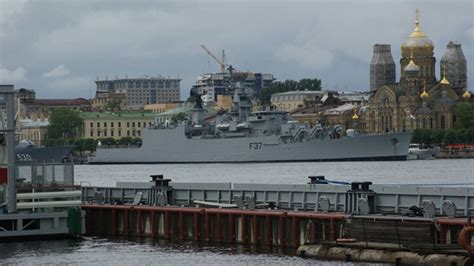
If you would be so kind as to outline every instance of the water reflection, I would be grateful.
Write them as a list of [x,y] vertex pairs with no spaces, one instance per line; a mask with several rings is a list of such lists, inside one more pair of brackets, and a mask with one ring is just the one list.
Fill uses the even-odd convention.
[[45,241],[36,241],[9,243],[0,243],[0,260],[2,264],[66,264],[91,265],[95,264],[106,265],[158,265],[223,265],[227,264],[238,265],[242,264],[249,265],[309,265],[319,264],[342,265],[367,265],[363,264],[329,261],[322,261],[291,256],[293,250],[281,250],[277,248],[270,249],[263,247],[222,245],[218,246],[210,246],[204,243],[173,243],[162,240],[156,241],[148,238],[130,239],[116,238],[112,239],[89,237],[88,238]]

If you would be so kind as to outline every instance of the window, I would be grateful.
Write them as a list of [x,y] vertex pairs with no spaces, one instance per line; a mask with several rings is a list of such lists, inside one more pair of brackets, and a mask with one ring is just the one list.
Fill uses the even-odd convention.
[[97,137],[100,137],[101,135],[101,131],[97,131]]
[[132,127],[135,127],[135,122],[132,122]]
[[121,137],[121,130],[118,130],[118,136]]
[[138,122],[138,127],[140,127],[141,126],[141,122]]
[[90,127],[93,128],[93,122],[90,122]]
[[107,127],[107,122],[104,122],[104,127]]
[[120,129],[121,126],[121,122],[118,122],[118,126]]
[[107,131],[105,129],[104,133],[104,137],[107,137]]
[[130,136],[130,130],[127,130],[127,136]]
[[130,127],[130,122],[127,122],[127,127]]
[[91,129],[90,133],[90,137],[93,137],[93,131]]
[[138,130],[138,136],[142,135],[141,134],[141,130]]
[[111,126],[113,129],[114,126],[114,122],[111,122]]
[[114,132],[115,131],[111,130],[110,135],[112,138],[114,136]]
[[134,129],[132,133],[133,133],[133,136],[136,136],[136,131]]
[[97,127],[100,127],[100,122],[97,122]]

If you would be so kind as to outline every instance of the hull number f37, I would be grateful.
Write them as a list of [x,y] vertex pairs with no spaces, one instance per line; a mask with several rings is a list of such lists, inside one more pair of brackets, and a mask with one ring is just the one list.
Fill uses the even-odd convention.
[[251,142],[253,143],[249,143],[249,149],[250,149],[253,150],[251,149],[257,150],[262,149],[263,144],[261,143],[263,142]]

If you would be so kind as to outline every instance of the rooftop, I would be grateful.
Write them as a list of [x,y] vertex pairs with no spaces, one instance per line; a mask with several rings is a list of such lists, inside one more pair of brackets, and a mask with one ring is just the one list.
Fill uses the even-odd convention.
[[345,104],[340,106],[339,106],[335,108],[331,109],[325,111],[325,114],[340,114],[349,111],[353,110],[356,106],[352,104]]
[[49,125],[49,121],[47,119],[45,120],[39,120],[25,119],[21,119],[20,122],[22,128],[42,127],[45,127]]
[[35,99],[28,102],[26,103],[29,104],[35,105],[52,106],[69,106],[86,105],[90,105],[90,103],[87,99],[81,98],[76,98],[74,99]]
[[296,95],[320,95],[325,93],[325,91],[308,91],[304,90],[306,91],[292,91],[280,93],[276,93],[271,96],[279,96]]
[[84,119],[110,119],[119,120],[124,119],[145,118],[152,118],[154,119],[156,117],[156,113],[146,112],[119,112],[115,113],[109,112],[83,112],[79,115]]

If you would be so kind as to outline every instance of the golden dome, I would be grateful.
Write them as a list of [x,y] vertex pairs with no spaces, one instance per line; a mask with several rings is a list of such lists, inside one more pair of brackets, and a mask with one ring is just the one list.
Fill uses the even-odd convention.
[[358,117],[357,113],[354,113],[354,115],[352,117],[353,120],[355,120],[359,119],[359,115]]
[[434,49],[434,46],[432,41],[420,30],[419,23],[418,15],[419,11],[418,10],[416,11],[417,15],[416,16],[415,27],[414,31],[410,34],[408,39],[404,42],[402,46],[402,50],[405,50],[413,48],[427,48]]
[[443,75],[443,78],[440,82],[440,84],[445,85],[449,85],[450,84],[448,80],[446,78],[445,72]]
[[470,92],[466,89],[463,95],[462,94],[463,98],[467,99],[471,98],[471,96]]
[[420,94],[420,98],[425,99],[429,97],[429,94],[427,93],[425,88],[424,88],[422,93]]

